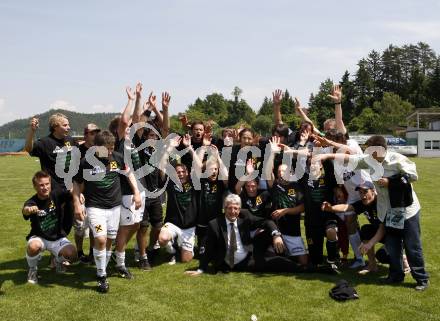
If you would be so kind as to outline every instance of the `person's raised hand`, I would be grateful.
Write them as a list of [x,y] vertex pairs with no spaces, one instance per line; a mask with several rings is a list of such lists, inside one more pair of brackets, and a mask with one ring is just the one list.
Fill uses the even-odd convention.
[[185,134],[182,139],[182,145],[186,147],[189,147],[191,144],[191,136],[189,134]]
[[181,114],[179,117],[179,121],[180,121],[183,128],[186,129],[188,126],[188,119],[186,114]]
[[246,161],[246,171],[247,175],[251,175],[254,171],[254,164],[252,159],[251,158]]
[[33,117],[30,122],[30,127],[32,131],[36,131],[38,129],[39,125],[39,119],[34,117]]
[[135,93],[130,86],[127,86],[126,89],[127,96],[129,100],[134,100],[135,98]]
[[152,91],[149,96],[148,101],[150,105],[153,109],[156,109],[156,97],[153,93]]
[[273,99],[273,103],[276,105],[280,105],[281,103],[282,97],[283,99],[283,94],[282,90],[278,89],[276,90],[272,93]]
[[139,98],[141,97],[141,93],[142,93],[143,86],[141,82],[139,82],[136,84],[135,91],[136,97]]
[[280,141],[280,137],[276,136],[272,136],[272,137],[269,141],[271,149],[272,152],[276,153],[281,151],[281,149],[280,145],[281,145]]
[[327,96],[332,100],[332,102],[336,104],[340,104],[342,100],[342,90],[341,86],[337,85],[334,85],[332,89],[332,91],[330,95]]
[[171,97],[168,92],[163,92],[162,95],[162,109],[164,110],[168,110],[171,98]]
[[182,137],[181,137],[177,135],[176,136],[171,138],[170,141],[170,146],[176,148],[179,146],[182,141]]

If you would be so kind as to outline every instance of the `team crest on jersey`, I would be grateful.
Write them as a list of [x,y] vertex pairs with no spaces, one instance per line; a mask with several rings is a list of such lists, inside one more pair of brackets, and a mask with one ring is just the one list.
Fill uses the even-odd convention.
[[185,191],[186,191],[190,190],[192,186],[191,185],[191,184],[187,182],[188,183],[185,183],[183,187]]
[[256,205],[258,206],[262,204],[262,200],[260,196],[257,196],[256,199]]
[[296,195],[295,189],[291,188],[292,189],[288,189],[288,196],[291,196],[292,197]]
[[58,146],[57,145],[53,151],[54,154],[63,153],[64,151],[63,149]]
[[53,210],[55,207],[55,205],[53,201],[51,201],[48,207],[49,210]]
[[212,193],[216,193],[217,191],[217,185],[213,185],[212,188]]
[[319,181],[319,186],[324,186],[325,185],[325,181],[324,178],[320,178]]
[[110,164],[110,170],[113,171],[118,169],[118,165],[116,161],[111,161]]
[[101,173],[105,173],[106,169],[105,171],[105,168],[101,168],[100,166],[95,166],[91,171],[90,169],[90,174],[93,175],[95,175]]
[[246,165],[244,161],[242,159],[238,159],[235,164],[235,166],[245,166]]
[[102,232],[103,230],[101,225],[96,225],[95,228],[96,233]]

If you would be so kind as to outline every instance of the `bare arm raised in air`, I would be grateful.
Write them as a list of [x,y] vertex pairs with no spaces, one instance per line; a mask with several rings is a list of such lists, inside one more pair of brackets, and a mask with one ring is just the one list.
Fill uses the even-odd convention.
[[162,95],[162,112],[163,110],[162,121],[163,126],[162,132],[162,134],[165,138],[169,133],[169,106],[171,98],[171,97],[168,92],[163,92]]
[[309,117],[304,112],[298,97],[294,97],[295,109],[296,114],[304,121],[313,124],[314,133],[320,135],[321,133],[313,123]]
[[29,153],[31,152],[33,148],[34,138],[35,132],[39,126],[39,122],[38,118],[35,118],[35,117],[31,119],[29,129],[27,133],[26,138],[24,150]]
[[135,105],[132,118],[132,123],[135,124],[141,121],[141,116],[143,112],[142,108],[141,107],[141,97],[143,86],[142,88],[142,83],[138,82],[136,86],[135,93],[136,97],[135,101]]
[[121,139],[125,137],[126,130],[130,125],[131,122],[132,104],[135,99],[135,94],[129,86],[126,86],[126,91],[128,99],[127,103],[121,115],[120,121],[117,130],[118,138]]
[[281,101],[283,97],[283,94],[281,90],[279,89],[278,89],[274,92],[272,93],[273,99],[273,103],[274,121],[275,125],[279,125],[283,123],[282,121],[281,108]]
[[336,129],[340,132],[345,135],[347,131],[342,118],[342,90],[341,86],[338,85],[334,85],[332,89],[332,93],[328,96],[332,101],[335,105],[335,115]]

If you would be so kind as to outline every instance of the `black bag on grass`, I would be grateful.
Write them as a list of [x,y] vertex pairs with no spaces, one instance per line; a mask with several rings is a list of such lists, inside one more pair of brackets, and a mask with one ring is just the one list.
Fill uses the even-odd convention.
[[338,281],[336,284],[329,292],[330,297],[337,301],[344,301],[348,300],[359,299],[359,297],[356,291],[353,287],[351,287],[347,281],[342,279],[343,280]]

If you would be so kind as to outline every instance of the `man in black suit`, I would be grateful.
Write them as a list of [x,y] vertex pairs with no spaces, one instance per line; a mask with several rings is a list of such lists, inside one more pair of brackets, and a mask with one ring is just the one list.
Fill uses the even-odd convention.
[[[266,241],[272,239],[272,243],[275,252],[280,254],[285,251],[285,247],[281,237],[281,233],[278,231],[274,222],[270,220],[263,220],[252,215],[249,212],[241,210],[241,200],[239,196],[235,194],[231,194],[226,197],[224,202],[225,216],[219,217],[210,221],[208,227],[208,233],[205,253],[201,256],[199,267],[196,271],[187,271],[186,274],[193,276],[199,275],[206,271],[210,262],[212,262],[215,272],[267,270],[288,270],[293,271],[294,267],[294,263],[287,258],[279,256],[267,259],[263,257],[268,246],[272,245]],[[251,231],[257,229],[265,229],[253,239],[251,237]],[[259,239],[259,235],[264,236]]]

